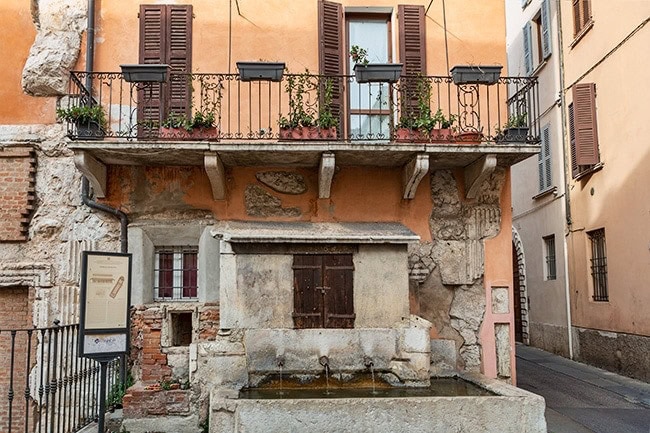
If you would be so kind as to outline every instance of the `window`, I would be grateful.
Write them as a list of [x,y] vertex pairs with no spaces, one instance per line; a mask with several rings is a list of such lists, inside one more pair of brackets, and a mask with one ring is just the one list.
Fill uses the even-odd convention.
[[312,328],[353,328],[355,319],[353,299],[353,267],[352,254],[299,254],[294,256],[293,268],[294,272],[294,310],[293,315],[295,327],[299,329]]
[[569,106],[569,126],[571,157],[573,178],[581,177],[580,175],[591,170],[594,166],[600,162],[596,115],[596,106],[595,101],[596,91],[594,82],[593,83],[577,84],[573,86],[573,101]]
[[578,36],[580,32],[587,28],[587,27],[591,22],[591,0],[573,0],[573,10],[574,32],[574,37]]
[[552,187],[551,155],[550,134],[550,125],[548,124],[543,127],[541,136],[542,140],[540,154],[539,152],[538,157],[539,192],[544,191]]
[[544,245],[545,265],[545,280],[556,280],[556,265],[555,242],[555,235],[550,235],[543,238]]
[[197,268],[198,251],[196,247],[157,247],[155,251],[155,266],[154,268],[155,278],[154,282],[155,300],[174,300],[197,299]]
[[524,59],[525,73],[529,75],[551,55],[551,44],[550,11],[549,0],[544,0],[539,11],[530,22],[526,23],[523,29]]
[[587,233],[591,246],[591,271],[593,290],[593,301],[608,301],[607,267],[605,233],[604,229],[598,229]]

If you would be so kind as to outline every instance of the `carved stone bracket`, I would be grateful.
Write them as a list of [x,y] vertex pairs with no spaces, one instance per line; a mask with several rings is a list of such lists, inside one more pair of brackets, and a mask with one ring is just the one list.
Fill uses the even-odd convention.
[[332,153],[323,153],[321,157],[320,165],[319,170],[319,198],[330,198],[332,180],[335,172],[335,155]]
[[496,155],[492,154],[484,156],[465,168],[465,182],[466,196],[468,199],[475,198],[479,190],[481,185],[495,170],[497,161]]
[[429,157],[425,154],[419,154],[403,167],[403,199],[414,199],[418,187],[421,181],[427,173],[429,169]]
[[52,276],[52,270],[51,265],[43,263],[29,263],[21,262],[19,263],[4,263],[0,264],[0,287],[18,286],[37,287],[53,287]]
[[225,199],[226,193],[226,189],[225,170],[220,157],[216,152],[206,152],[204,155],[204,166],[210,182],[214,200],[221,200]]
[[107,172],[106,165],[96,159],[89,153],[80,149],[79,151],[75,151],[74,162],[79,171],[88,179],[94,191],[96,197],[103,198],[106,196]]

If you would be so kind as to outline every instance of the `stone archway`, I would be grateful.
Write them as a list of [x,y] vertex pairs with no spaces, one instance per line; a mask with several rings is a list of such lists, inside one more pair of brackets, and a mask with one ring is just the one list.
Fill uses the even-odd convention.
[[522,240],[516,229],[512,226],[513,262],[513,274],[515,281],[513,281],[513,290],[517,291],[514,295],[514,301],[519,301],[515,308],[515,318],[516,326],[521,325],[521,342],[527,345],[530,345],[529,336],[528,298],[527,293],[525,258]]

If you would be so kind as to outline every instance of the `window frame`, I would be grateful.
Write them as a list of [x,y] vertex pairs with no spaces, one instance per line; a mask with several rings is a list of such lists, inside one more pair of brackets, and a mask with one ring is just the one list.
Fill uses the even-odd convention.
[[[156,246],[154,249],[154,302],[163,302],[194,301],[198,300],[198,246]],[[171,258],[171,268],[163,269],[163,255],[167,258]],[[163,290],[167,293],[171,293],[171,296],[161,295]],[[163,280],[170,281],[171,284],[162,284]],[[187,263],[188,258],[192,263]]]
[[553,235],[543,236],[544,252],[544,259],[545,265],[544,274],[544,278],[546,281],[553,280],[557,280],[557,267],[555,239],[555,234],[551,234]]
[[593,21],[592,16],[591,0],[573,0],[572,5],[572,9],[574,33],[574,39],[579,40],[584,33],[590,28]]
[[590,248],[589,263],[589,267],[591,278],[592,300],[595,302],[609,302],[608,271],[605,230],[603,227],[586,232]]

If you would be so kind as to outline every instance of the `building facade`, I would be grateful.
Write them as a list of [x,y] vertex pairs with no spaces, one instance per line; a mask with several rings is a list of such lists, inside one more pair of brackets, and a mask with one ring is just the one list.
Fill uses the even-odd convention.
[[[551,103],[538,95],[536,79],[487,77],[481,68],[469,81],[448,77],[451,66],[505,64],[503,3],[493,0],[471,8],[456,0],[442,5],[420,0],[404,6],[391,1],[275,1],[101,2],[74,0],[22,2],[4,2],[3,28],[17,30],[1,41],[14,53],[2,71],[4,108],[0,112],[1,168],[11,170],[0,191],[11,207],[2,206],[0,288],[28,298],[35,326],[78,321],[80,251],[127,251],[132,254],[131,331],[129,369],[136,383],[123,400],[130,431],[150,430],[154,418],[167,417],[159,429],[179,431],[177,422],[197,426],[209,416],[213,432],[218,422],[230,423],[229,408],[219,406],[224,393],[235,392],[282,368],[293,373],[321,373],[325,362],[342,371],[364,370],[369,356],[375,368],[403,383],[422,384],[433,374],[453,370],[479,373],[508,382],[515,382],[511,237],[510,166],[538,153],[540,106]],[[369,63],[398,64],[402,77],[362,79],[349,53],[358,47],[366,51]],[[242,61],[281,63],[280,77],[256,70],[247,78]],[[163,65],[164,76],[133,77],[121,65]],[[500,128],[513,114],[525,118],[527,132],[513,138]]]
[[[648,291],[643,289],[647,279],[648,246],[644,236],[647,219],[642,216],[648,202],[643,186],[644,174],[635,168],[646,152],[645,141],[633,138],[640,112],[633,108],[637,103],[627,98],[634,94],[646,94],[648,89],[642,73],[633,78],[627,66],[638,60],[638,45],[648,41],[648,5],[643,2],[628,2],[621,8],[599,2],[575,2],[558,7],[558,1],[549,3],[552,42],[559,48],[549,58],[559,54],[558,61],[550,61],[554,85],[543,92],[558,98],[556,137],[551,156],[558,171],[556,196],[559,205],[550,219],[543,207],[531,205],[530,192],[534,191],[535,178],[526,175],[525,166],[532,170],[530,159],[513,168],[514,185],[528,185],[529,192],[521,197],[513,190],[514,227],[519,229],[517,220],[528,221],[523,247],[526,258],[526,287],[530,301],[530,344],[559,353],[572,355],[576,359],[647,381],[648,365],[641,360],[648,349],[648,322],[644,306]],[[557,281],[548,282],[547,234],[538,230],[555,220],[555,254]],[[512,14],[524,20],[522,34],[535,25],[537,16],[528,11],[537,7],[534,2],[512,8]],[[509,63],[526,59],[527,43],[515,44]],[[599,24],[599,17],[614,18],[605,29]],[[557,339],[564,335],[568,321],[572,328],[571,338]],[[532,73],[543,77],[549,64]],[[566,296],[561,289],[565,283],[567,287]],[[566,262],[561,260],[566,248]],[[623,118],[626,128],[619,127]],[[563,233],[558,230],[564,221]],[[537,321],[551,325],[536,325]]]

